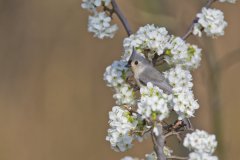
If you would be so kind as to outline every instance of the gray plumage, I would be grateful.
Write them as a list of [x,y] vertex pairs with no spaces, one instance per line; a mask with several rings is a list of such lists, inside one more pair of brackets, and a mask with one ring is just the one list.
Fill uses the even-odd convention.
[[155,69],[149,61],[139,54],[137,53],[135,53],[130,59],[131,67],[134,74],[134,78],[136,79],[137,83],[140,87],[142,86],[146,86],[147,83],[150,82],[155,86],[159,87],[161,89],[167,94],[171,94],[172,92],[172,88],[168,83],[162,73]]

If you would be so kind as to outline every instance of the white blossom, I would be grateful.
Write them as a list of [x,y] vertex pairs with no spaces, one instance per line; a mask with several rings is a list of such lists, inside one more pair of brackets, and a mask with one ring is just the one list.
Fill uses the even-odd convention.
[[135,47],[137,47],[141,45],[142,43],[142,41],[135,35],[133,34],[129,36],[130,37],[125,38],[123,42],[124,52],[123,59],[127,60],[128,61],[131,55],[133,50],[132,51],[133,47],[136,49],[137,49],[138,53],[142,54],[140,53],[142,52]]
[[184,92],[192,89],[193,85],[192,80],[192,76],[190,72],[190,71],[183,69],[181,66],[177,65],[176,67],[172,68],[169,70],[165,72],[164,71],[164,76],[165,76],[169,83],[173,88],[173,92],[175,93]]
[[128,156],[125,157],[120,160],[140,160],[137,158],[135,158]]
[[177,93],[173,98],[173,107],[174,111],[178,114],[178,119],[181,120],[185,118],[186,118],[194,117],[195,110],[199,108],[199,104],[197,102],[194,98],[192,91],[187,91],[189,92],[185,92]]
[[163,93],[163,91],[156,86],[152,86],[154,85],[150,82],[148,82],[146,87],[142,87],[140,90],[141,96],[140,102],[138,103],[138,107],[137,112],[142,115],[142,118],[150,118],[153,120],[160,120],[160,121],[168,117],[169,116],[169,112],[168,103],[169,98],[167,94]]
[[196,46],[197,45],[192,45],[188,44],[188,48],[187,53],[188,55],[186,59],[184,64],[182,66],[187,69],[195,69],[199,67],[201,59],[201,49]]
[[197,16],[199,18],[197,23],[195,23],[194,30],[193,34],[194,33],[196,35],[202,35],[200,34],[199,33],[199,29],[200,31],[202,27],[203,29],[203,30],[207,35],[208,36],[220,36],[224,35],[224,30],[227,25],[227,23],[224,19],[224,15],[223,12],[217,9],[205,8],[203,8],[201,13],[198,13]]
[[111,0],[83,0],[81,6],[83,8],[93,13],[93,15],[88,17],[88,31],[94,33],[94,36],[99,38],[102,39],[106,37],[110,38],[114,38],[113,37],[118,29],[117,25],[116,24],[112,25],[110,24],[111,20],[111,17],[109,16],[104,12],[99,12],[98,13],[97,8],[103,5],[107,6],[110,4]]
[[236,3],[236,0],[220,0],[218,1],[222,2],[235,3]]
[[169,148],[170,147],[164,146],[163,151],[165,155],[165,156],[170,157],[172,154],[173,152],[174,151]]
[[126,104],[130,105],[134,105],[136,101],[135,100],[135,94],[132,87],[126,83],[122,84],[121,86],[117,87],[115,91],[117,92],[113,95],[114,100],[115,98],[116,100],[116,104],[118,105],[122,105]]
[[118,29],[117,25],[116,24],[112,25],[110,24],[111,20],[111,16],[110,18],[105,12],[99,12],[101,13],[97,13],[93,16],[89,16],[88,23],[88,31],[94,33],[94,36],[99,38],[102,39],[106,37],[110,38],[114,38],[113,37]]
[[184,62],[187,57],[188,57],[187,52],[188,47],[184,40],[182,38],[178,37],[172,37],[172,39],[171,39],[166,47],[165,55],[166,53],[165,59],[168,63],[172,65],[179,64],[185,63]]
[[108,129],[108,134],[106,138],[106,140],[110,142],[112,148],[116,151],[120,151],[122,152],[127,150],[131,148],[132,146],[132,142],[134,139],[134,135],[130,134],[131,131],[135,129],[136,129],[138,123],[137,119],[137,115],[131,115],[128,111],[121,108],[117,106],[114,106],[111,112],[109,112],[109,124],[111,128]]
[[111,0],[83,0],[81,6],[81,7],[90,11],[91,12],[97,13],[96,12],[96,8],[101,6],[102,4],[102,3],[107,6],[108,5],[110,4]]
[[195,35],[199,37],[203,36],[202,35],[202,30],[201,32],[202,26],[198,23],[194,23],[193,31],[193,35]]
[[153,153],[147,154],[145,155],[146,159],[147,160],[157,160],[157,156],[155,152],[151,152]]
[[189,154],[189,159],[187,160],[218,160],[218,157],[214,156],[211,155],[206,153],[193,152]]
[[126,61],[122,60],[119,61],[114,61],[111,65],[107,67],[105,72],[104,75],[104,79],[107,83],[107,86],[112,87],[114,87],[115,94],[113,96],[114,99],[116,99],[116,103],[117,105],[121,105],[126,104],[131,105],[135,104],[135,94],[133,88],[127,83],[126,82],[127,75],[130,74],[130,69],[126,67],[127,63]]
[[168,31],[163,27],[155,27],[154,25],[150,25],[148,24],[143,27],[140,27],[138,31],[134,34],[129,37],[125,38],[123,43],[124,49],[124,54],[123,58],[127,60],[128,60],[132,52],[133,47],[140,53],[145,53],[147,50],[148,59],[151,60],[155,53],[159,55],[161,55],[163,52],[170,38],[169,34],[168,36]]
[[[155,152],[151,152],[153,153],[147,154],[145,155],[146,159],[147,160],[157,160],[157,156]],[[167,157],[171,156],[171,155],[173,151],[168,148],[169,147],[164,146],[163,151],[166,157],[167,155]]]
[[199,104],[197,102],[194,98],[194,96],[192,92],[192,87],[193,85],[192,80],[192,76],[190,73],[190,71],[182,69],[182,67],[180,66],[176,66],[175,68],[171,68],[171,69],[165,72],[164,71],[164,76],[165,76],[169,83],[173,88],[172,91],[173,89],[172,105],[174,110],[178,115],[178,119],[180,119],[189,118],[194,116],[195,110],[199,108]]
[[104,75],[104,79],[107,83],[107,86],[112,87],[118,87],[122,85],[124,83],[125,83],[127,77],[126,77],[129,71],[130,71],[128,67],[126,67],[127,63],[127,61],[121,60],[117,61],[114,61],[111,65],[107,67],[105,72]]
[[194,69],[198,67],[201,59],[201,49],[200,49],[195,45],[191,45],[185,42],[182,38],[178,37],[172,37],[172,39],[168,42],[170,43],[166,46],[165,53],[165,61],[167,61],[167,63],[174,66],[175,65],[180,65],[186,68],[187,69]]
[[202,130],[196,130],[196,131],[192,133],[188,133],[185,137],[184,140],[183,145],[189,149],[195,151],[195,152],[204,153],[212,154],[214,152],[217,145],[217,143],[215,135],[211,135],[206,132]]

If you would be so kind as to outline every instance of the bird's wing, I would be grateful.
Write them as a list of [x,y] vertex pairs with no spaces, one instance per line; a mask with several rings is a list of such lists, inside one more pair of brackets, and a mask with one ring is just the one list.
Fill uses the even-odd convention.
[[145,85],[149,82],[151,82],[153,85],[158,87],[168,94],[171,94],[172,92],[172,88],[167,82],[164,76],[154,68],[151,68],[149,67],[145,69],[139,76],[139,82],[143,84],[144,85]]
[[154,68],[152,67],[146,67],[142,73],[141,71],[141,74],[139,76],[139,80],[143,82],[142,83],[148,84],[147,83],[147,82],[151,82],[154,83],[159,82],[157,83],[162,82],[166,81],[165,80],[165,77],[161,74],[163,73],[161,73]]

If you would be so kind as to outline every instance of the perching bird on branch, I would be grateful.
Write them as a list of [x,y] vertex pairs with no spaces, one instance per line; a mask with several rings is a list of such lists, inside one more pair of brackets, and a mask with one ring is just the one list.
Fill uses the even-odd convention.
[[172,86],[168,83],[163,75],[163,74],[153,67],[152,63],[150,62],[134,50],[128,62],[128,65],[132,67],[131,68],[134,74],[134,77],[139,87],[146,86],[148,82],[151,82],[153,85],[158,87],[164,91],[164,93],[168,94],[172,94]]

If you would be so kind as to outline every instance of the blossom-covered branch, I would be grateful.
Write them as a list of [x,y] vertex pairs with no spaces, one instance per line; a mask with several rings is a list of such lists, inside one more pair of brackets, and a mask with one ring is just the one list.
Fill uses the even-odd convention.
[[[107,37],[113,37],[118,27],[110,24],[114,13],[118,16],[128,35],[123,42],[124,49],[122,58],[108,66],[104,74],[104,79],[109,87],[113,88],[114,93],[112,97],[116,100],[116,104],[109,113],[109,124],[110,126],[106,140],[110,142],[111,148],[117,151],[123,152],[133,147],[133,140],[142,141],[146,138],[151,137],[153,141],[154,149],[152,153],[146,155],[146,160],[186,159],[193,160],[218,160],[213,154],[217,145],[215,135],[211,135],[204,131],[198,130],[194,130],[191,126],[190,118],[194,117],[196,110],[200,107],[193,93],[193,87],[191,71],[199,67],[201,59],[201,49],[196,46],[185,41],[191,34],[201,36],[203,30],[207,36],[215,37],[223,35],[228,22],[225,22],[223,12],[217,9],[213,9],[209,8],[211,4],[217,0],[208,0],[207,3],[198,14],[186,33],[183,37],[179,37],[169,34],[166,28],[148,24],[139,28],[136,33],[132,33],[128,22],[119,8],[115,0],[83,0],[82,7],[90,11],[94,16],[89,16],[89,21],[88,30],[101,39]],[[173,152],[167,145],[168,138],[173,135],[178,138],[179,142],[183,142],[183,146],[190,150],[188,157],[173,155]],[[218,0],[220,2],[225,2],[234,3],[236,0]],[[137,160],[137,158],[126,157],[121,160]],[[174,122],[170,121],[177,116]]]
[[[227,61],[223,60],[224,64],[217,61],[216,57],[213,52],[210,54],[206,53],[205,55],[209,70],[209,85],[208,89],[211,96],[209,99],[212,112],[217,114],[213,114],[213,128],[219,139],[219,146],[218,144],[219,155],[223,160],[224,158],[224,153],[222,141],[221,142],[222,136],[221,121],[220,108],[221,102],[220,104],[219,87],[219,83],[220,75],[222,72],[222,70],[226,68],[224,65],[230,59],[234,59],[235,63],[238,60],[233,55],[229,55],[225,57]],[[205,32],[207,36],[215,37],[224,35],[224,30],[227,25],[227,23],[224,19],[224,17],[223,12],[217,9],[211,9],[210,7],[213,2],[217,2],[218,0],[208,0],[208,1],[205,6],[202,10],[202,13],[198,13],[196,17],[193,22],[189,28],[189,29],[182,38],[186,39],[191,35],[197,35],[201,37],[203,31]],[[221,2],[235,3],[237,1],[235,0],[219,0],[220,3]]]
[[[192,23],[185,34],[182,36],[182,39],[186,40],[192,33],[194,29],[195,23],[197,23],[199,19],[197,16],[192,22]],[[216,1],[217,0],[208,0],[205,6],[203,7],[208,8],[209,8],[212,3]]]

